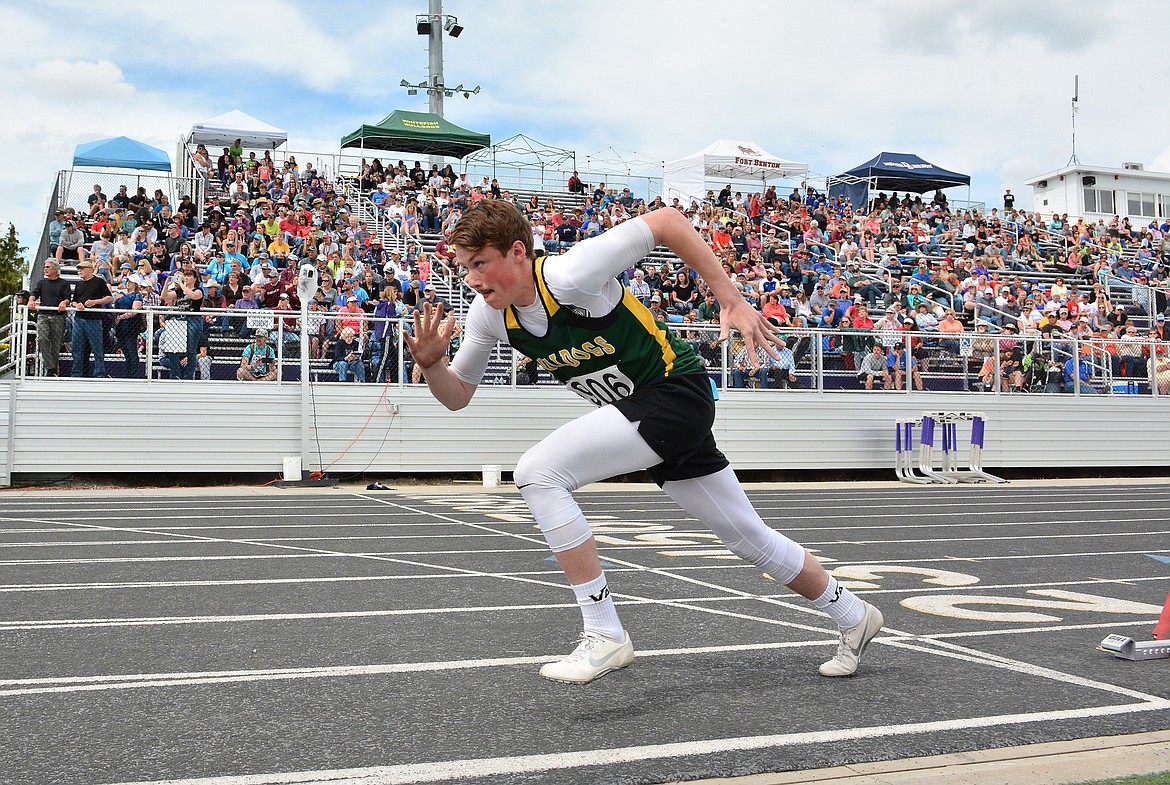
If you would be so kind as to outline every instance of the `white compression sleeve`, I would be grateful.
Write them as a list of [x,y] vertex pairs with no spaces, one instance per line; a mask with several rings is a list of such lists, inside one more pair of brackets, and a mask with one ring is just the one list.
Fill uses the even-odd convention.
[[804,565],[805,551],[803,547],[765,524],[747,498],[732,469],[728,467],[704,477],[664,483],[663,489],[677,504],[712,530],[732,552],[762,569],[783,585],[787,585],[795,579]]
[[589,525],[570,492],[587,484],[606,478],[647,468],[660,463],[661,459],[638,433],[636,424],[629,421],[613,406],[604,406],[560,427],[524,454],[516,466],[514,480],[553,552],[561,552],[583,544],[592,536]]

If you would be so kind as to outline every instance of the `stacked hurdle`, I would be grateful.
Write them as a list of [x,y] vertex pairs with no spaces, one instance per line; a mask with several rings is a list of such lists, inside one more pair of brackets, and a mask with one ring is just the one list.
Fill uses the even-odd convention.
[[[898,479],[904,482],[919,484],[937,483],[946,484],[988,482],[1002,483],[1007,481],[987,472],[982,468],[982,452],[985,440],[985,416],[980,412],[928,412],[919,420],[901,420],[896,422],[895,446],[896,452],[895,466]],[[972,425],[966,468],[960,468],[958,425],[960,421],[970,421]],[[935,426],[942,432],[941,468],[935,469]],[[921,427],[921,438],[916,462],[914,451],[914,429],[917,425]]]

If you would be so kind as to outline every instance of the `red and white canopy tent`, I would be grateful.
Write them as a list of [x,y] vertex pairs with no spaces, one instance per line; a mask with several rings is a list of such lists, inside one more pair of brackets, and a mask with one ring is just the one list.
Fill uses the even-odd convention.
[[771,154],[752,142],[722,139],[693,154],[664,164],[663,197],[669,202],[675,196],[684,204],[689,204],[691,200],[702,201],[708,189],[707,182],[721,186],[730,181],[758,181],[765,186],[768,180],[808,175],[807,163],[790,161]]

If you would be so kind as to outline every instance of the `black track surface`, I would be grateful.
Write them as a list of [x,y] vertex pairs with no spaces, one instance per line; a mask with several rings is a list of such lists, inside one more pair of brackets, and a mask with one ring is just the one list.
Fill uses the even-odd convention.
[[581,688],[547,682],[535,675],[541,663],[570,651],[580,622],[572,596],[516,492],[435,494],[408,492],[211,496],[8,498],[0,511],[0,782],[89,784],[214,778],[217,785],[299,782],[649,783],[800,769],[1170,728],[1170,660],[1130,663],[1094,650],[1110,631],[1147,639],[1170,589],[1170,486],[1140,484],[1077,488],[1034,485],[937,488],[894,486],[750,491],[764,519],[808,547],[884,611],[888,625],[852,679],[821,679],[816,667],[834,651],[836,637],[825,617],[726,552],[661,494],[636,489],[583,493],[578,497],[597,531],[612,590],[639,652],[636,665]]

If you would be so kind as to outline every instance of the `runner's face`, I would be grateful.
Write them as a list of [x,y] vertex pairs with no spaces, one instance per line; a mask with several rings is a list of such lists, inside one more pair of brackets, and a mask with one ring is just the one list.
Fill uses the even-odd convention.
[[497,310],[502,310],[510,305],[529,305],[536,301],[536,291],[532,271],[532,265],[525,252],[523,243],[517,240],[506,255],[489,246],[474,252],[456,247],[456,263],[461,269],[466,284],[481,295],[489,306]]

